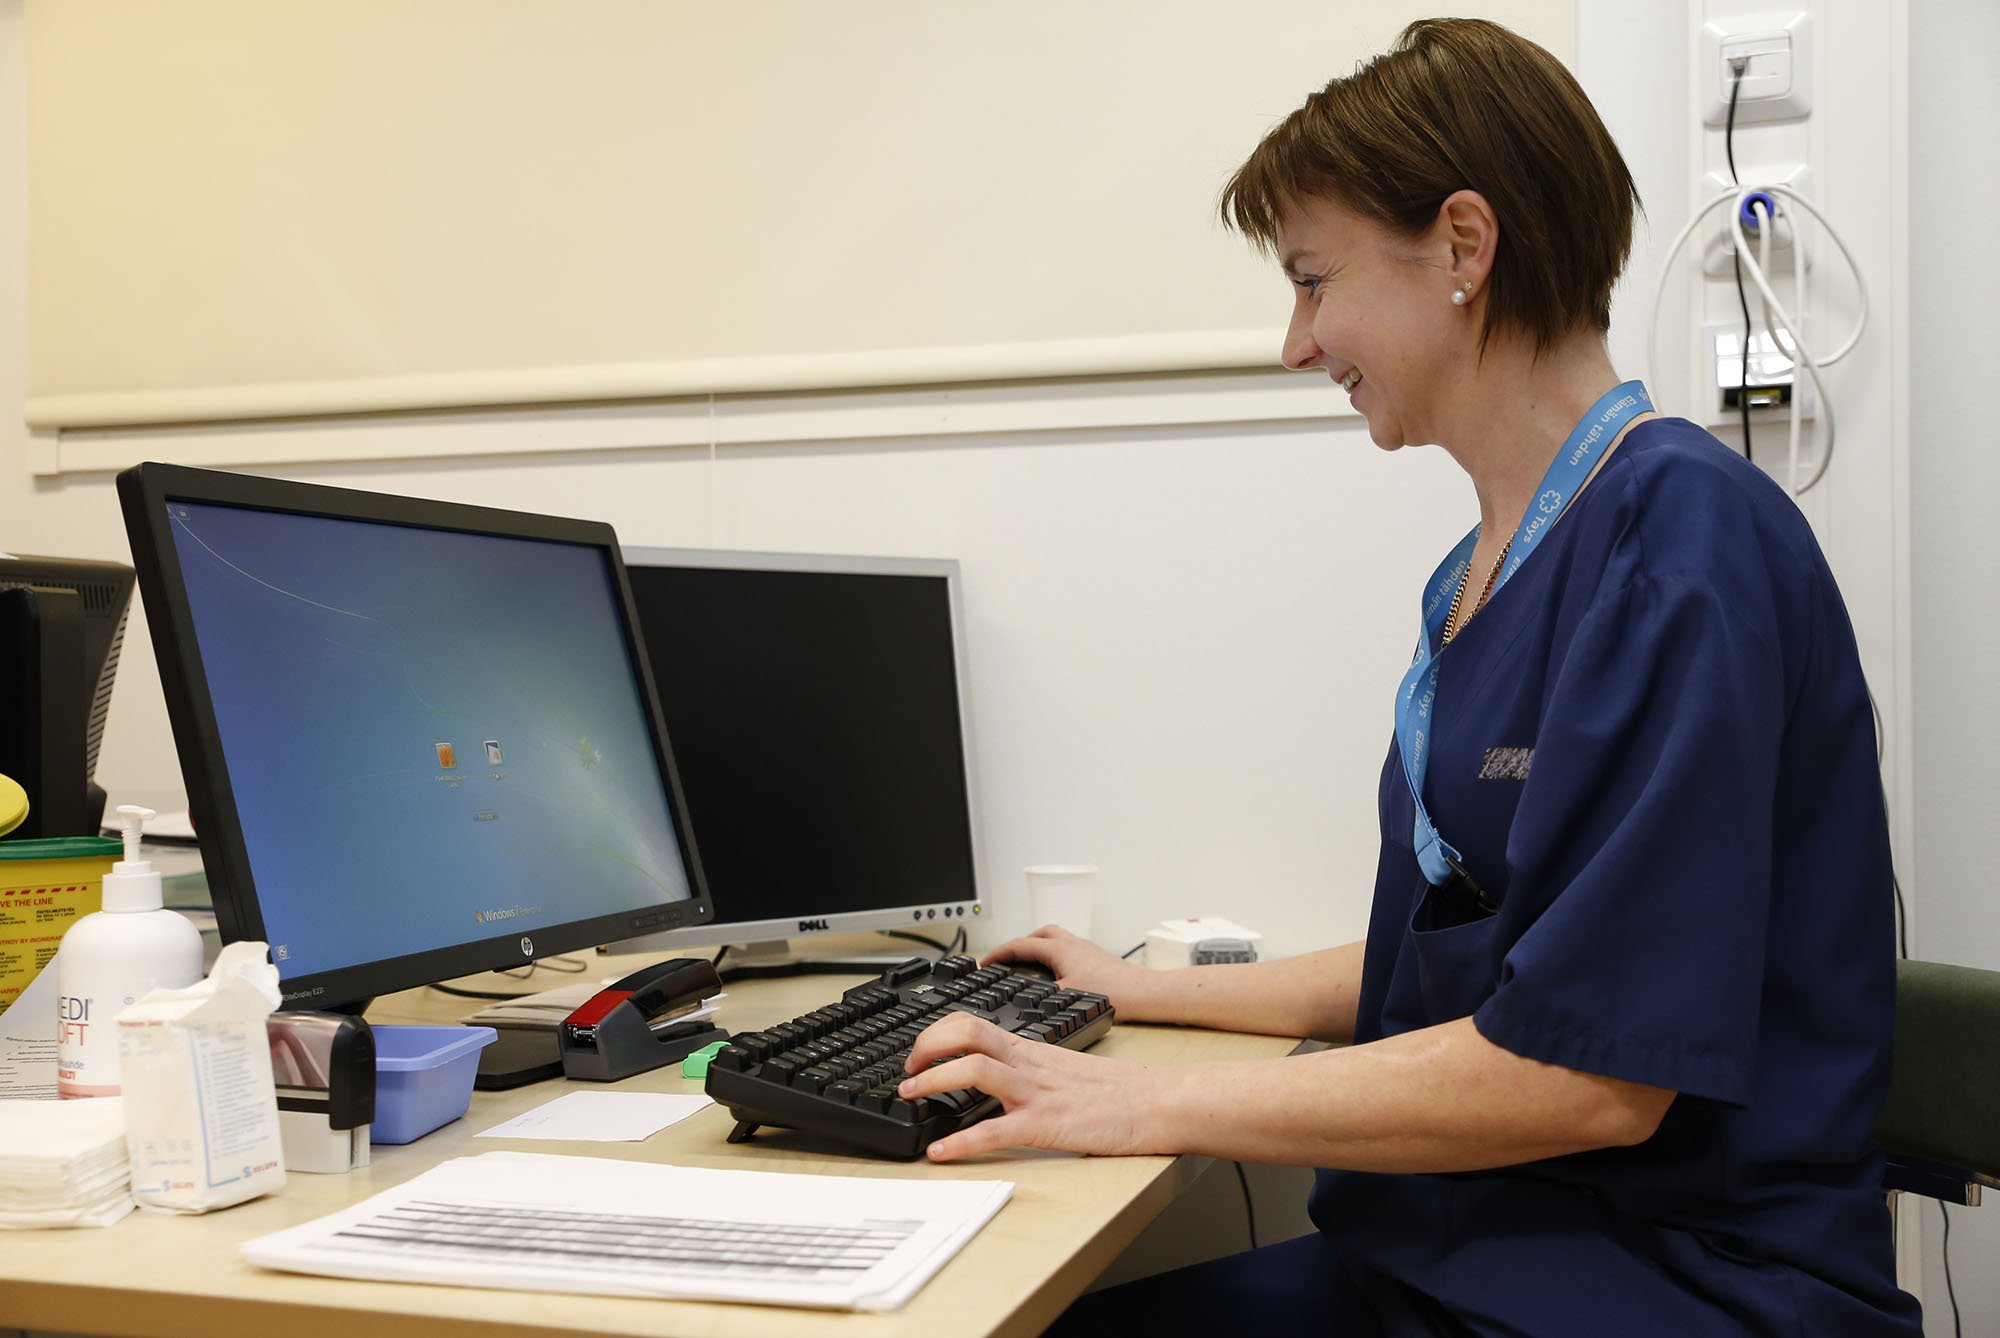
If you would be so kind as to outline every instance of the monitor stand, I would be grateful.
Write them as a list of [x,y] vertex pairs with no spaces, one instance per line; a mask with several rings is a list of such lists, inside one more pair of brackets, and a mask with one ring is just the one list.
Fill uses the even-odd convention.
[[725,983],[738,980],[771,978],[807,974],[876,974],[920,954],[915,948],[906,950],[888,946],[878,953],[818,956],[796,948],[788,938],[728,946],[717,971]]
[[[477,1090],[504,1090],[564,1075],[555,1026],[545,1027],[519,1026],[495,1026],[496,1040],[480,1049],[474,1084]],[[361,1016],[375,1000],[365,998],[327,1007],[323,1011]],[[492,1025],[485,1023],[443,1023],[438,1025]]]
[[495,1026],[496,1040],[480,1050],[473,1086],[479,1090],[504,1090],[548,1079],[562,1077],[564,1070],[555,1027]]

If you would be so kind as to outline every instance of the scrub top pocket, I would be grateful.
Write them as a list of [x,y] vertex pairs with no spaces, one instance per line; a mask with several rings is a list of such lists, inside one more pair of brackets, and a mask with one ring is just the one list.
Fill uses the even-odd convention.
[[1425,1017],[1439,1021],[1469,1016],[1493,993],[1498,978],[1494,950],[1498,915],[1478,911],[1459,898],[1447,896],[1434,886],[1427,886],[1413,913],[1408,941],[1415,960],[1417,981]]

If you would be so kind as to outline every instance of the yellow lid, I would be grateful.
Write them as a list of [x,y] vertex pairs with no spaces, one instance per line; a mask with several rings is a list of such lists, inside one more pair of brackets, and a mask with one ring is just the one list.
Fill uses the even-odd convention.
[[24,788],[7,776],[0,774],[0,837],[4,835],[20,825],[27,817],[29,810],[29,800]]

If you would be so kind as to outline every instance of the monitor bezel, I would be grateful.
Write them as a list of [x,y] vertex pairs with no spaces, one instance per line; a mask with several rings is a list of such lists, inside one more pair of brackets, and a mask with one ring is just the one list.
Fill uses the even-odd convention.
[[692,895],[683,901],[538,926],[530,934],[508,933],[284,979],[281,986],[286,1008],[329,1008],[484,971],[519,967],[550,955],[584,949],[655,929],[707,922],[714,912],[685,805],[616,534],[610,524],[150,462],[120,472],[117,487],[173,733],[222,940],[268,940],[182,571],[167,516],[167,503],[175,501],[581,546],[598,550],[611,581],[614,607],[640,692],[642,709],[665,786],[669,817],[687,869]]
[[790,573],[943,578],[947,595],[967,807],[973,896],[969,899],[911,903],[809,917],[784,917],[708,923],[648,934],[615,946],[621,951],[669,951],[693,946],[772,944],[777,941],[876,931],[948,934],[986,916],[986,874],[961,564],[954,558],[876,556],[625,545],[626,567],[672,566]]

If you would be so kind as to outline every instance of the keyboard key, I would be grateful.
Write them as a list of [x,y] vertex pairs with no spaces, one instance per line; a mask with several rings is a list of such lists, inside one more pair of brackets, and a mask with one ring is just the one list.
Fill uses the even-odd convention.
[[965,1000],[951,1005],[945,1012],[950,1013],[965,1013],[990,1022],[997,1020],[997,1015],[988,1009],[976,1005],[970,1000]]
[[983,1094],[971,1089],[962,1089],[933,1095],[929,1099],[935,1109],[948,1114],[962,1114],[983,1098]]
[[910,959],[888,970],[881,978],[881,983],[892,988],[913,982],[930,974],[931,964],[925,959],[919,957]]

